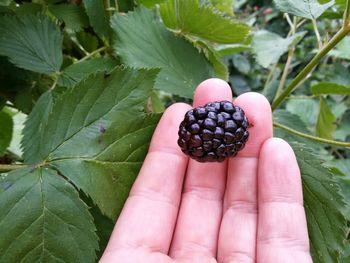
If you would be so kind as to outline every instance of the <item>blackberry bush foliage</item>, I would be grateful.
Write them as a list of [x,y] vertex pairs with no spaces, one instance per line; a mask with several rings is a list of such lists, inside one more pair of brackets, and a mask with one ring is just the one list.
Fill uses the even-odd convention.
[[[235,96],[247,91],[262,92],[272,104],[274,123],[274,134],[287,140],[293,146],[301,169],[312,256],[315,262],[349,262],[350,247],[346,235],[350,211],[345,204],[349,202],[350,176],[349,158],[350,118],[349,102],[350,88],[349,74],[350,60],[350,0],[273,1],[193,0],[25,0],[0,0],[0,262],[97,262],[103,251],[125,200],[143,162],[153,132],[165,107],[175,101],[191,102],[195,87],[206,78],[217,77],[230,82]],[[237,153],[247,141],[249,129],[242,110],[228,102],[214,102],[188,112],[179,130],[179,143],[183,151],[199,161],[220,161]]]

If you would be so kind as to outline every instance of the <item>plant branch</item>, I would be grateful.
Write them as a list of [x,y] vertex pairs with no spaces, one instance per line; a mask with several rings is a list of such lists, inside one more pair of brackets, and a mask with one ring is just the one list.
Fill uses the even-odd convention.
[[326,44],[302,70],[293,80],[290,84],[275,100],[272,104],[272,110],[274,110],[283,102],[285,98],[289,96],[299,85],[310,73],[317,65],[325,55],[341,41],[350,31],[350,27],[348,28],[343,27],[340,31],[339,30],[335,36]]
[[4,172],[13,170],[22,168],[26,168],[31,167],[30,165],[16,164],[0,164],[0,172]]
[[343,26],[344,28],[348,28],[350,31],[350,0],[347,0],[346,7],[346,9],[344,13],[344,21]]
[[274,122],[273,125],[274,127],[282,129],[292,134],[315,141],[322,143],[323,143],[340,147],[350,148],[350,142],[343,142],[331,140],[326,139],[314,136],[304,133],[298,131],[281,124],[277,122]]

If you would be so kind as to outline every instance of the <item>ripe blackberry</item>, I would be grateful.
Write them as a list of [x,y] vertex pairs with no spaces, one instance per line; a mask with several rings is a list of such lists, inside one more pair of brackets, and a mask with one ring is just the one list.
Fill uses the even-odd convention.
[[179,135],[178,144],[183,152],[199,162],[222,162],[228,157],[234,157],[245,145],[249,137],[249,133],[247,130],[249,123],[242,109],[228,101],[222,101],[220,102],[212,102],[207,104],[203,107],[198,107],[187,112],[183,120],[180,125],[178,135]]

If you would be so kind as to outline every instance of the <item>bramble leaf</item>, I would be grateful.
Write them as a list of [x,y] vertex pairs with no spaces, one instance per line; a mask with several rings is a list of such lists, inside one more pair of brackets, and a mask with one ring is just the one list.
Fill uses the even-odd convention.
[[126,15],[117,14],[112,17],[112,27],[116,35],[114,43],[114,47],[116,54],[120,56],[123,62],[129,66],[136,67],[160,68],[161,70],[155,84],[156,88],[162,90],[188,98],[192,98],[195,87],[201,82],[206,79],[214,76],[213,68],[208,62],[203,54],[200,54],[196,48],[186,41],[168,31],[159,21],[152,11],[142,8],[138,8]]
[[344,250],[346,235],[346,220],[343,212],[346,208],[346,204],[342,195],[340,187],[337,181],[333,176],[329,169],[324,166],[324,162],[311,148],[307,148],[300,144],[296,143],[291,143],[296,155],[302,176],[304,200],[304,204],[306,211],[311,250],[312,255],[314,262],[338,262],[340,253]]
[[52,109],[53,102],[53,98],[52,93],[49,91],[42,95],[36,103],[33,109],[29,115],[26,121],[25,126],[23,130],[23,137],[21,143],[23,150],[23,157],[26,163],[30,164],[38,162],[41,160],[37,155],[41,147],[41,142],[40,137],[43,133],[48,121],[48,116]]
[[236,21],[229,17],[225,17],[221,14],[215,11],[213,7],[207,6],[201,6],[197,0],[176,0],[174,1],[167,1],[160,6],[160,13],[163,21],[167,27],[177,31],[181,34],[203,38],[203,39],[218,43],[227,44],[232,44],[241,43],[245,41],[250,31],[250,27],[244,23]]
[[350,51],[349,47],[350,43],[350,37],[348,36],[339,42],[339,43],[336,47],[329,52],[329,56],[330,55],[334,56],[338,58],[350,60]]
[[62,40],[63,38],[60,31],[54,23],[48,17],[41,14],[17,17],[15,16],[0,16],[0,55],[7,56],[12,63],[21,68],[33,71],[40,73],[49,74],[55,73],[59,71],[62,63]]
[[110,35],[109,16],[108,11],[107,11],[105,6],[104,1],[89,0],[83,0],[84,6],[86,10],[86,12],[89,18],[90,24],[93,28],[97,35],[102,39],[108,39]]
[[109,74],[97,73],[92,75],[56,99],[51,107],[44,95],[28,120],[23,143],[27,163],[36,163],[45,162],[54,167],[93,200],[99,207],[104,214],[114,219],[119,212],[126,198],[141,165],[149,144],[151,136],[160,116],[144,114],[143,110],[147,100],[150,96],[158,70],[118,68]]
[[58,81],[58,85],[66,87],[72,87],[81,81],[86,79],[90,74],[100,72],[108,72],[117,66],[117,62],[110,58],[97,58],[91,59],[73,64],[64,69],[63,73],[59,76]]
[[252,48],[254,53],[256,57],[257,62],[262,66],[266,68],[273,64],[277,62],[282,55],[287,52],[290,47],[297,44],[304,36],[307,32],[300,32],[291,37],[283,38],[277,34],[264,30],[262,30],[255,33],[252,43]]
[[0,177],[0,229],[1,233],[0,246],[0,262],[7,262],[47,262],[95,262],[96,255],[95,251],[98,247],[98,239],[95,233],[95,228],[92,217],[86,205],[80,198],[76,189],[55,171],[51,169],[43,168],[32,169],[28,168],[14,171]]
[[329,1],[330,2],[324,4],[320,4],[317,0],[274,0],[274,2],[276,6],[281,12],[293,14],[293,15],[306,18],[309,19],[316,19],[324,13],[327,9],[335,4],[335,0]]
[[13,126],[13,121],[11,115],[9,114],[5,111],[0,109],[0,155],[1,157],[2,155],[10,144],[12,138]]
[[320,108],[317,120],[316,127],[316,135],[323,138],[329,139],[333,139],[333,133],[335,132],[336,128],[336,118],[327,104],[324,98],[320,97]]
[[61,4],[57,5],[49,5],[48,8],[50,11],[52,13],[58,18],[63,21],[64,21],[66,27],[74,31],[79,31],[81,30],[89,25],[89,20],[83,8],[74,4]]
[[349,95],[350,95],[350,86],[340,85],[335,83],[321,82],[311,87],[311,90],[312,94],[317,95],[330,94]]

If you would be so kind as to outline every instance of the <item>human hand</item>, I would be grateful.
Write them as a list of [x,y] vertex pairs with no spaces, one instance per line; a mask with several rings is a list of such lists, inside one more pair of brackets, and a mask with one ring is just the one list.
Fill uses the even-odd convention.
[[[249,129],[250,137],[245,147],[236,157],[222,163],[199,163],[186,157],[177,145],[178,127],[184,115],[191,107],[187,104],[179,103],[173,105],[166,110],[153,136],[149,152],[117,222],[107,247],[100,262],[107,263],[112,262],[133,263],[218,262],[222,263],[235,262],[254,262],[271,263],[296,262],[301,263],[312,262],[309,252],[309,243],[303,201],[300,173],[292,148],[281,139],[272,139],[272,117],[269,103],[263,96],[256,93],[247,93],[238,97],[233,103],[242,108],[253,126]],[[194,107],[213,101],[227,100],[232,101],[231,90],[227,83],[217,79],[210,79],[200,84],[195,93],[194,100]]]

